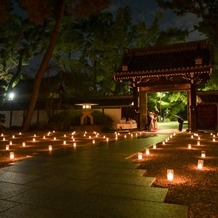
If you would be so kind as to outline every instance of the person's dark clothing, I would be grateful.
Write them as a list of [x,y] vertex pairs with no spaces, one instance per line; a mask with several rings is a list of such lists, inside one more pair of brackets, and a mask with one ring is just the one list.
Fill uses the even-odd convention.
[[178,130],[181,131],[182,131],[183,123],[184,121],[180,118],[178,118],[179,126]]

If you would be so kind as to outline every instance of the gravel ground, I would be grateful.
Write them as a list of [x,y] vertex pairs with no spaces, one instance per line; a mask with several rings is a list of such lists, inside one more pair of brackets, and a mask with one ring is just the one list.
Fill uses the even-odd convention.
[[[214,133],[215,142],[213,142],[213,135],[206,133],[194,134],[184,132],[171,136],[164,146],[162,142],[156,144],[157,148],[149,147],[150,155],[146,155],[144,151],[140,151],[144,154],[142,160],[138,160],[138,153],[132,156],[132,162],[138,164],[138,168],[146,170],[145,176],[157,177],[152,186],[170,188],[166,197],[165,202],[170,203],[188,205],[189,209],[188,217],[193,218],[218,218],[218,135]],[[115,140],[114,132],[106,135],[101,134],[96,137],[96,133],[91,133],[84,136],[84,132],[76,133],[76,137],[73,133],[68,133],[65,135],[61,133],[50,132],[50,134],[45,135],[45,139],[43,139],[43,133],[38,131],[34,137],[34,133],[25,133],[25,136],[17,133],[13,139],[13,134],[11,132],[0,136],[0,167],[4,167],[12,162],[9,158],[9,152],[14,151],[15,153],[15,159],[12,161],[18,161],[38,154],[44,152],[48,152],[48,145],[52,143],[53,149],[54,150],[62,148],[72,148],[74,141],[73,137],[75,136],[75,143],[82,145],[89,143],[94,139],[96,143],[105,141],[108,136],[111,140]],[[167,180],[166,175],[167,169],[174,169],[174,180],[170,182]],[[197,163],[199,159],[204,160],[204,167],[200,171],[197,167]],[[7,151],[5,149],[6,145],[10,144],[10,140],[13,143]],[[201,157],[201,151],[206,151],[206,158]],[[26,143],[25,149],[22,145],[25,137]],[[188,149],[188,144],[192,144],[192,149]],[[200,141],[200,145],[196,145],[198,141]],[[65,140],[67,144],[63,144]],[[35,138],[35,142],[32,140]],[[193,135],[193,140],[191,137]]]
[[[164,146],[162,143],[158,143],[156,149],[150,148],[150,155],[146,155],[144,150],[143,152],[143,160],[138,160],[137,153],[132,161],[139,164],[139,168],[147,170],[145,176],[150,176],[157,177],[153,185],[153,186],[170,188],[166,197],[165,202],[179,204],[188,205],[189,209],[188,217],[193,218],[213,218],[218,217],[218,136],[214,135],[217,142],[213,142],[213,135],[204,133],[196,135],[191,139],[191,133],[180,133],[173,136]],[[174,169],[174,180],[170,182],[166,179],[167,169]],[[204,164],[203,169],[198,169],[197,164],[199,159],[204,160]],[[206,158],[201,157],[201,151],[206,151]],[[191,144],[192,149],[188,149],[188,144]],[[200,141],[200,145],[196,145],[198,141]],[[197,140],[199,136],[201,140]]]

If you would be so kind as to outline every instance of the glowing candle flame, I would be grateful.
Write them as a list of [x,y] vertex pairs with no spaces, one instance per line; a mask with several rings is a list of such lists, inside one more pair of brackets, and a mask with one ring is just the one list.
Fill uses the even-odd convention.
[[138,160],[142,160],[143,156],[141,152],[139,152],[138,155]]
[[145,151],[146,155],[150,155],[150,153],[149,149],[146,149],[146,153]]
[[167,169],[167,180],[169,181],[173,181],[174,177],[174,170],[172,169]]
[[206,152],[205,151],[201,151],[201,157],[204,158],[206,157]]
[[203,167],[204,161],[202,160],[198,160],[198,166],[197,164],[198,169],[202,169]]
[[14,157],[14,152],[10,152],[9,157],[10,155],[10,159],[14,159],[15,155]]
[[52,145],[49,145],[48,148],[49,151],[52,151]]

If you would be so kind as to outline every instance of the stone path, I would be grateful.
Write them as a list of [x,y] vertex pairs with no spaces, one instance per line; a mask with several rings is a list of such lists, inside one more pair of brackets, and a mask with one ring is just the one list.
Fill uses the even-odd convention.
[[0,169],[0,217],[29,217],[43,218],[46,217],[95,217],[156,218],[183,218],[187,217],[187,207],[183,205],[168,204],[163,202],[167,193],[167,188],[162,188],[150,187],[155,178],[147,177],[143,177],[144,171],[136,169],[135,165],[125,158],[163,139],[167,136],[161,133],[160,135],[147,138],[129,139],[98,146],[89,146],[66,152],[67,155],[58,154],[40,156],[18,162],[14,165]]

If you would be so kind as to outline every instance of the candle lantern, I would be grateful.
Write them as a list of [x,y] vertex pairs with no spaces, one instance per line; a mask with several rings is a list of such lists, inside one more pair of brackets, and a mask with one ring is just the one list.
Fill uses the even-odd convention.
[[165,145],[165,141],[164,142],[163,140],[162,145]]
[[52,145],[49,145],[48,148],[49,151],[52,151]]
[[9,145],[6,145],[6,150],[9,150]]
[[145,154],[148,155],[150,155],[150,153],[149,149],[146,149],[146,150]]
[[11,140],[9,143],[9,145],[12,145],[13,144]]
[[25,142],[23,142],[22,145],[24,148],[26,146]]
[[174,170],[172,169],[167,169],[167,180],[169,181],[173,181],[174,177]]
[[206,152],[205,151],[201,151],[201,157],[204,158],[206,157]]
[[198,169],[202,169],[203,167],[204,161],[202,160],[198,160],[198,167],[197,165]]
[[192,148],[191,144],[188,144],[188,149],[191,149]]
[[197,146],[200,146],[200,141],[198,141],[197,144]]
[[156,149],[156,145],[153,145],[153,149]]
[[138,152],[138,160],[142,160],[143,157],[142,152]]
[[213,142],[216,142],[216,140],[217,139],[213,138]]
[[63,141],[63,145],[66,145],[66,141]]
[[10,159],[14,159],[14,152],[10,152],[9,157],[10,155]]

